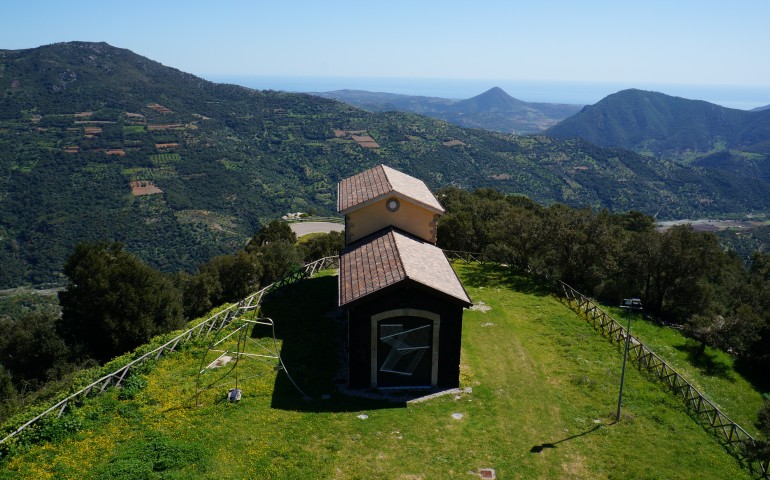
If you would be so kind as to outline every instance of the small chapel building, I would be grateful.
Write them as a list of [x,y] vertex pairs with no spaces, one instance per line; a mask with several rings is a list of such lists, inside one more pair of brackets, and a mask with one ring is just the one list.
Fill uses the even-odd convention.
[[473,304],[441,249],[436,246],[436,229],[438,218],[445,210],[422,181],[384,165],[380,165],[341,181],[338,186],[338,211],[345,215],[345,246],[340,255],[338,305],[346,310],[348,329],[348,383],[351,388],[453,388],[459,386],[459,374],[463,309]]

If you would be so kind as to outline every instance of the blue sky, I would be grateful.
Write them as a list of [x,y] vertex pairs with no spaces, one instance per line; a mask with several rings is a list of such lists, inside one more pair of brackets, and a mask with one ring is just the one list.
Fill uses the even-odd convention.
[[524,80],[727,85],[770,87],[770,27],[770,0],[710,1],[668,0],[622,1],[576,0],[514,1],[397,0],[344,2],[275,0],[271,1],[136,0],[116,2],[108,0],[5,0],[0,18],[0,49],[19,49],[72,40],[103,41],[195,75],[256,75]]

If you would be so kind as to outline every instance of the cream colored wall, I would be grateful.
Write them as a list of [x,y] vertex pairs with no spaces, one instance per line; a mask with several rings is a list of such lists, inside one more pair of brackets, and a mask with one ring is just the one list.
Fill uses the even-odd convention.
[[400,207],[396,212],[389,212],[386,207],[386,199],[361,208],[348,214],[346,220],[346,243],[350,243],[388,226],[392,225],[425,240],[435,244],[436,240],[436,222],[437,216],[429,210],[411,203],[399,197]]

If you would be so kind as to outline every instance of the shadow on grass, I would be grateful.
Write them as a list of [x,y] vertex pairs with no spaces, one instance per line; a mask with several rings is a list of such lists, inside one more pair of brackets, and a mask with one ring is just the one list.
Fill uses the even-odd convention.
[[[337,276],[326,276],[304,280],[268,298],[263,305],[261,316],[271,318],[275,326],[275,335],[282,342],[280,353],[285,369],[278,372],[273,390],[271,408],[308,412],[342,412],[406,407],[404,401],[395,402],[379,398],[361,398],[344,395],[337,388],[344,385],[345,379],[341,378],[339,366],[342,360],[341,344],[347,337],[337,307]],[[268,327],[255,327],[251,336],[268,336],[273,334]]]
[[705,375],[723,378],[731,382],[735,382],[735,378],[732,372],[733,370],[732,366],[727,363],[717,355],[708,351],[700,351],[701,348],[699,343],[688,339],[684,344],[675,345],[674,348],[687,354],[687,359],[690,364],[697,368]]
[[566,442],[574,439],[591,433],[597,430],[603,426],[601,423],[588,430],[583,432],[554,442],[548,443],[544,443],[540,445],[535,445],[530,449],[530,453],[541,453],[545,449],[552,449],[557,448],[556,445],[560,443]]
[[459,264],[460,276],[465,286],[476,287],[502,286],[520,292],[540,296],[550,295],[552,291],[550,287],[544,283],[541,283],[523,273],[515,271],[514,269],[496,264]]
[[747,358],[743,357],[739,357],[736,361],[734,367],[737,372],[751,383],[758,392],[770,392],[770,377],[767,373],[770,369],[770,358],[764,362],[753,362]]

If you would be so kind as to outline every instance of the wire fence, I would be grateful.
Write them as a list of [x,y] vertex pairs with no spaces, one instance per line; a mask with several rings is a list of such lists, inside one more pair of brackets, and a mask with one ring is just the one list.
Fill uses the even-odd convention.
[[119,387],[132,369],[143,365],[150,360],[154,360],[174,351],[192,339],[205,338],[214,332],[218,332],[228,325],[243,312],[250,311],[260,306],[264,298],[279,289],[314,275],[322,270],[330,268],[338,268],[338,256],[330,256],[309,263],[295,270],[279,280],[248,296],[237,303],[231,304],[214,315],[201,321],[158,347],[125,364],[116,370],[101,377],[76,392],[69,395],[38,415],[23,424],[0,440],[0,445],[22,433],[26,429],[48,416],[55,413],[60,418],[69,405],[83,400],[90,395],[100,394],[110,387]]
[[[682,398],[695,415],[698,420],[707,424],[717,438],[728,446],[740,460],[747,464],[750,470],[763,478],[767,478],[770,470],[770,459],[758,460],[748,452],[756,451],[759,444],[745,429],[733,421],[674,369],[658,356],[648,347],[628,332],[624,326],[605,311],[594,301],[560,280],[553,280],[549,275],[539,275],[554,282],[560,289],[567,304],[606,336],[614,343],[623,345],[629,336],[629,355],[636,360],[638,366],[668,386],[671,391]],[[444,251],[448,258],[468,262],[490,263],[484,254],[458,251]]]

